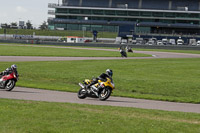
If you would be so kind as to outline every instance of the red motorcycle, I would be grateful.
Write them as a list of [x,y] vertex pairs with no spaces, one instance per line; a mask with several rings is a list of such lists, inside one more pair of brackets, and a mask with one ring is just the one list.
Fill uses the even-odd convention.
[[18,80],[19,74],[18,76],[17,72],[12,72],[11,74],[5,75],[1,77],[0,75],[0,89],[3,89],[7,91],[11,91],[15,86],[15,85]]

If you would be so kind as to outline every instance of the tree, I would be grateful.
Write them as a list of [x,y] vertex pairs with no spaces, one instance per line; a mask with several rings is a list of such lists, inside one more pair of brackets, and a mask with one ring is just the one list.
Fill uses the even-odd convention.
[[13,22],[10,24],[10,28],[17,29],[18,28],[17,23],[18,22]]
[[5,28],[9,28],[9,25],[6,23],[0,25],[2,26],[0,27]]
[[26,28],[29,29],[33,29],[33,27],[30,20],[28,20],[26,24]]
[[44,30],[48,29],[48,26],[46,21],[45,20],[42,24],[42,26],[41,24],[39,28],[42,30]]
[[17,22],[13,22],[12,21],[11,26],[17,26]]

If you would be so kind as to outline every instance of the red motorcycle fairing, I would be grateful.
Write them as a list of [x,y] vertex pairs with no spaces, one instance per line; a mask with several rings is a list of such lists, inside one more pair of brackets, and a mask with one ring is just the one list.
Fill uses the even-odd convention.
[[15,73],[14,72],[8,75],[6,75],[1,78],[2,80],[3,81],[4,81],[12,79],[16,79]]
[[[0,78],[0,89],[5,89],[6,85],[7,85],[8,81],[13,80],[15,82],[19,81],[18,80],[18,74],[17,76],[15,72],[10,73],[12,74],[5,75]],[[10,90],[12,90],[11,88]]]

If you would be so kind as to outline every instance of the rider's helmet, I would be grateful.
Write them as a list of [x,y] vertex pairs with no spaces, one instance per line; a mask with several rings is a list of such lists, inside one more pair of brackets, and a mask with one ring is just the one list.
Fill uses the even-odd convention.
[[111,78],[113,74],[113,71],[110,69],[107,69],[106,72]]
[[11,69],[14,70],[18,69],[17,68],[17,67],[14,63],[12,66],[11,64]]

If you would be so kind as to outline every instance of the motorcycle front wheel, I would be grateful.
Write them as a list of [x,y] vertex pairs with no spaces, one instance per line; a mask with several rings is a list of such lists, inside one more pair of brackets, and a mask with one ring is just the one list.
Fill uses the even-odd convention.
[[102,89],[99,93],[99,100],[104,101],[106,100],[110,97],[111,93],[111,89],[109,88],[106,88]]
[[15,83],[17,83],[13,80],[8,80],[8,82],[6,84],[5,89],[6,91],[10,91],[15,87]]
[[87,92],[84,88],[80,88],[80,91],[79,89],[77,96],[78,94],[78,98],[82,99],[86,98],[86,94]]

